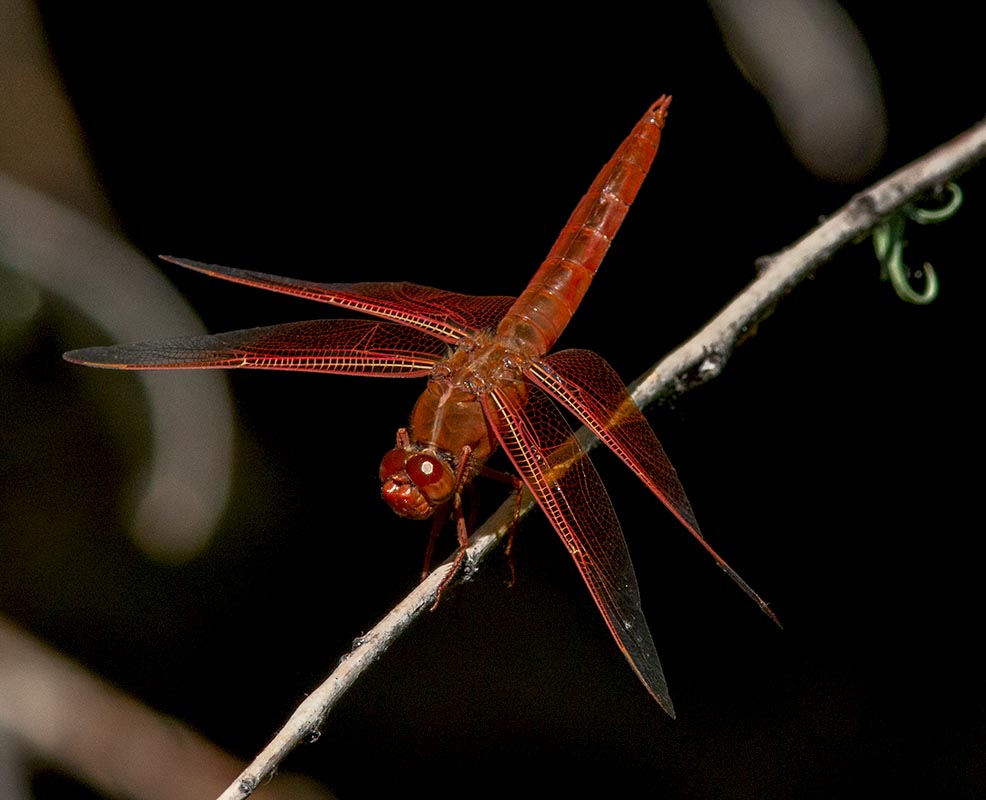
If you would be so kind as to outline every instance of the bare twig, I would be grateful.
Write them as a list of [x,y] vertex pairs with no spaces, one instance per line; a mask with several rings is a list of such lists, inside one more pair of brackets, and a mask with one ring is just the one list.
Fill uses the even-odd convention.
[[[759,260],[760,274],[713,319],[704,328],[634,383],[633,397],[642,408],[656,400],[681,393],[718,375],[738,342],[790,290],[845,245],[866,236],[877,223],[907,203],[939,187],[986,157],[986,122],[981,123],[852,198],[849,203],[786,250]],[[343,658],[335,671],[301,704],[275,738],[221,796],[220,800],[246,797],[269,776],[292,748],[316,735],[338,698],[434,601],[437,590],[452,564],[450,560],[437,569],[355,645],[352,651]],[[510,499],[469,539],[468,560],[473,572],[511,526],[515,501]],[[533,507],[533,499],[526,497],[520,513],[525,514]]]

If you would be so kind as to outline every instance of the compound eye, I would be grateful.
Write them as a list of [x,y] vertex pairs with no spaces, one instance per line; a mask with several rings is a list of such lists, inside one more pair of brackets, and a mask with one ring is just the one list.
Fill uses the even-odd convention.
[[393,449],[383,457],[380,468],[380,480],[383,481],[399,473],[405,469],[405,464],[407,456],[406,452],[401,449]]
[[435,483],[443,478],[444,474],[443,465],[440,460],[430,455],[418,454],[408,459],[404,467],[412,481],[419,487],[424,487]]

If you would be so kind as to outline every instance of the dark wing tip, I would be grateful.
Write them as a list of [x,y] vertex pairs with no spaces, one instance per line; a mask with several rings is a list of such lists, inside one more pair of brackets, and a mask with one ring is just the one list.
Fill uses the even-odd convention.
[[214,267],[204,262],[163,254],[159,254],[159,258],[164,261],[179,266],[200,271]]
[[87,366],[101,368],[124,369],[131,365],[122,360],[113,347],[93,347],[69,351],[63,354],[63,359],[71,363]]

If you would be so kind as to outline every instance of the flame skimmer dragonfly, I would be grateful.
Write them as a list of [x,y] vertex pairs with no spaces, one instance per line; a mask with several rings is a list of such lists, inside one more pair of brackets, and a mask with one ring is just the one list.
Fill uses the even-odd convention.
[[380,467],[383,497],[398,514],[415,519],[455,517],[460,546],[457,564],[461,562],[468,533],[461,512],[462,490],[483,470],[489,456],[501,446],[570,553],[616,643],[647,690],[670,715],[675,716],[657,651],[642,611],[638,587],[622,530],[603,484],[556,403],[589,428],[646,484],[743,590],[776,622],[768,606],[704,540],[686,494],[658,439],[611,366],[595,352],[575,349],[549,353],[579,304],[638,191],[657,151],[671,97],[663,96],[649,108],[584,195],[539,270],[519,297],[464,295],[404,282],[318,283],[168,257],[166,261],[225,280],[336,305],[382,319],[320,320],[283,324],[219,334],[71,351],[64,358],[78,364],[115,369],[160,369],[243,368],[304,371],[392,378],[427,377],[428,385]]

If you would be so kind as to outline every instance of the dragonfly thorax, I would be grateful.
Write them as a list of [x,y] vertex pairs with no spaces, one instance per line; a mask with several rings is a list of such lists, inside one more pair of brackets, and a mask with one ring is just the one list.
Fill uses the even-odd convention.
[[435,367],[431,377],[431,381],[467,394],[480,395],[495,387],[522,381],[522,369],[527,357],[522,349],[512,347],[484,333],[478,333],[461,343]]

